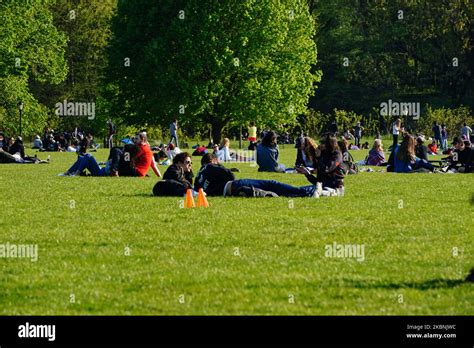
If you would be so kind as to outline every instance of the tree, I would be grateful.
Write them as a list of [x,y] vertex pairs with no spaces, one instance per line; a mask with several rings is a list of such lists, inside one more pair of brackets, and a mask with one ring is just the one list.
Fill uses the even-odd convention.
[[90,130],[94,129],[94,135],[105,131],[105,121],[110,116],[104,112],[107,107],[106,99],[99,97],[104,93],[103,86],[104,73],[108,63],[106,50],[111,34],[111,19],[116,9],[117,0],[56,0],[51,9],[56,27],[67,35],[68,43],[66,49],[67,64],[69,72],[66,79],[60,85],[46,85],[42,83],[32,83],[32,90],[42,104],[53,110],[56,103],[64,100],[82,102],[96,102],[96,119],[90,120],[86,117],[58,117],[52,112],[50,122],[54,120],[60,128],[65,129],[79,127]]
[[30,82],[35,81],[51,84],[58,84],[66,78],[67,70],[64,55],[64,50],[66,46],[66,37],[55,28],[50,8],[52,0],[20,2],[9,0],[0,2],[0,127],[6,130],[11,134],[18,133],[19,129],[18,112],[17,105],[20,100],[24,103],[23,134],[28,135],[45,126],[47,121],[47,109],[39,103],[30,90]]
[[119,1],[117,16],[114,21],[112,47],[110,53],[110,82],[117,85],[119,91],[113,98],[114,110],[130,123],[166,125],[177,116],[182,125],[211,124],[214,142],[220,141],[223,130],[233,122],[241,124],[252,120],[270,126],[295,122],[297,114],[305,112],[309,96],[313,94],[316,82],[320,81],[320,72],[313,69],[316,62],[316,47],[313,39],[315,24],[305,1],[287,0],[278,2],[210,0],[205,5],[199,0],[153,2],[142,0],[132,1]]

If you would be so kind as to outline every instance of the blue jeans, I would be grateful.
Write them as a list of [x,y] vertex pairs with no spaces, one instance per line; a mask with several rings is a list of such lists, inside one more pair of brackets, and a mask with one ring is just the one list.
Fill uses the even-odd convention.
[[81,172],[86,169],[88,169],[92,175],[93,176],[106,176],[106,171],[104,166],[104,168],[100,168],[100,167],[95,159],[91,154],[87,153],[83,155],[78,157],[77,161],[69,168],[68,173]]
[[249,187],[252,186],[255,188],[267,191],[271,191],[275,193],[280,196],[291,197],[312,197],[316,189],[317,188],[313,185],[304,186],[300,187],[296,187],[286,184],[278,182],[274,180],[268,180],[246,179],[240,179],[232,182],[232,187],[237,189],[245,186]]
[[171,133],[171,139],[169,143],[173,142],[174,139],[175,142],[175,146],[179,147],[178,138],[177,133]]

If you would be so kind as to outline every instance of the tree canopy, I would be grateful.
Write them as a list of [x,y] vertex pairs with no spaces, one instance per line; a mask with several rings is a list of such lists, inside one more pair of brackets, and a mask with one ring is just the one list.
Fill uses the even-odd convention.
[[110,53],[110,80],[119,87],[115,101],[116,111],[132,123],[165,125],[174,118],[178,118],[182,124],[206,123],[212,125],[214,142],[220,140],[222,129],[233,122],[243,123],[251,120],[271,125],[295,122],[297,114],[305,112],[309,96],[314,93],[315,84],[320,78],[320,73],[313,68],[316,61],[316,47],[313,39],[315,24],[305,1],[293,0],[275,2],[215,0],[208,1],[205,6],[199,0],[153,2],[143,0],[139,1],[119,1],[117,14],[113,26],[114,36]]

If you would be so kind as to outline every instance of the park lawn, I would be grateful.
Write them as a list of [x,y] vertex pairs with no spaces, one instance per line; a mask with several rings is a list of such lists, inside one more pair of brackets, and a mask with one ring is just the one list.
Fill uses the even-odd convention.
[[[1,165],[0,243],[37,244],[39,257],[36,263],[28,259],[0,258],[0,315],[474,315],[474,285],[462,282],[474,264],[472,255],[474,240],[474,211],[472,202],[474,175],[364,173],[347,177],[345,198],[254,199],[210,197],[210,209],[179,209],[180,198],[157,198],[150,195],[157,179],[150,170],[150,178],[57,177],[76,160],[72,153],[52,153],[52,163],[47,165]],[[260,173],[248,164],[234,164],[242,170],[236,176],[277,180],[296,185],[308,184],[302,175]],[[325,256],[325,245],[340,244],[364,244],[365,258],[360,262],[353,258],[330,258]],[[288,145],[281,148],[282,163],[292,165],[296,149]],[[355,160],[363,159],[368,151],[354,151]],[[106,160],[107,152],[103,150],[95,155],[100,160]],[[200,159],[195,157],[193,166],[198,169]]]

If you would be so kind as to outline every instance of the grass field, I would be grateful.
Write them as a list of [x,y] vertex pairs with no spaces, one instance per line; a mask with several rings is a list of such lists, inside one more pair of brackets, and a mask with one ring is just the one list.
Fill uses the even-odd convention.
[[[53,153],[51,165],[1,165],[0,244],[38,244],[38,262],[23,258],[0,258],[0,315],[386,315],[474,315],[474,287],[462,281],[473,266],[474,210],[470,201],[474,190],[474,175],[365,173],[347,177],[345,197],[286,199],[209,198],[210,209],[179,209],[180,198],[154,198],[150,191],[157,180],[155,176],[142,179],[130,178],[57,177],[75,161],[76,155],[69,153]],[[236,164],[241,170],[237,177],[274,179],[296,185],[307,185],[303,175],[259,173],[247,164]],[[325,246],[335,243],[364,245],[364,260],[325,257]],[[281,149],[283,164],[290,165],[294,163],[295,149],[288,146]],[[357,160],[363,158],[367,151],[357,151],[352,153]],[[100,160],[106,160],[107,154],[104,149],[95,155]],[[196,171],[199,158],[193,158]]]

